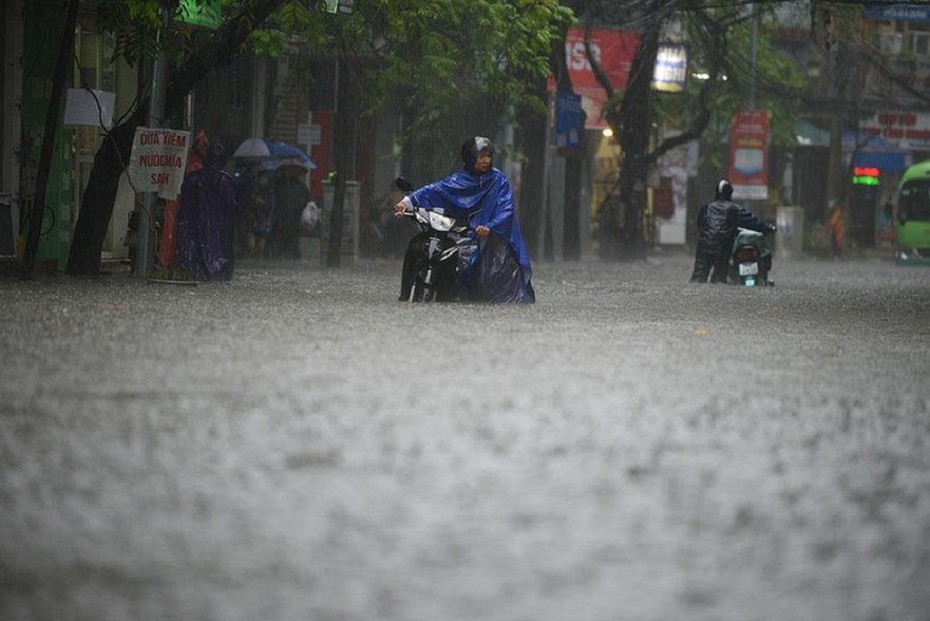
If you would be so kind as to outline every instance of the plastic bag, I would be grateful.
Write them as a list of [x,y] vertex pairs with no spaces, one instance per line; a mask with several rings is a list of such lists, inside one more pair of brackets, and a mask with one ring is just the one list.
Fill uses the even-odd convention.
[[321,215],[321,211],[314,201],[309,201],[306,205],[302,212],[300,225],[302,233],[306,235],[309,235],[316,230],[319,224]]

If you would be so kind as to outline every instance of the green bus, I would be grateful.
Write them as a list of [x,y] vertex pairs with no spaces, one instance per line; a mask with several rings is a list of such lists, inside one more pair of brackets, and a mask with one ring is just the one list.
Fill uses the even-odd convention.
[[930,264],[930,159],[910,167],[906,170],[899,185],[897,199],[897,224],[896,228],[897,250],[896,255],[898,263],[919,263]]

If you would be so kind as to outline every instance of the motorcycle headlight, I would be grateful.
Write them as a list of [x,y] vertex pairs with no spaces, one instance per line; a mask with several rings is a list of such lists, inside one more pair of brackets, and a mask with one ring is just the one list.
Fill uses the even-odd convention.
[[429,223],[432,228],[439,231],[447,231],[451,229],[455,223],[454,219],[437,213],[433,211],[429,211]]

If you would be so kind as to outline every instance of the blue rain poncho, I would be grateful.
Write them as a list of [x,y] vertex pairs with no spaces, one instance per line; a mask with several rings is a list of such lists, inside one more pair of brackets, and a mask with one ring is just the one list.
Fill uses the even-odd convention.
[[458,170],[443,179],[420,188],[409,196],[414,205],[436,209],[441,208],[452,217],[469,219],[471,227],[486,226],[495,234],[481,242],[481,251],[472,260],[472,268],[463,275],[478,282],[471,288],[478,291],[478,297],[485,301],[527,303],[535,302],[535,295],[531,282],[532,273],[529,255],[516,218],[513,197],[509,181],[503,172],[493,167],[487,174],[479,174],[466,169]]
[[177,216],[177,232],[178,266],[189,272],[195,280],[231,280],[234,267],[235,229],[236,204],[233,178],[221,169],[225,153],[221,145],[215,145],[208,154],[203,168],[187,175],[182,186],[179,210]]

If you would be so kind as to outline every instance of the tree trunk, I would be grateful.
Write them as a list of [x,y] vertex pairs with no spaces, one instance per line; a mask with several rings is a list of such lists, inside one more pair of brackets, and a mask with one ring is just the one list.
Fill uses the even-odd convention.
[[94,275],[99,272],[102,247],[113,211],[120,177],[128,163],[136,127],[141,123],[145,113],[143,108],[139,108],[129,120],[115,127],[109,134],[95,155],[92,169],[82,200],[72,239],[66,273],[73,275]]
[[334,162],[336,175],[330,221],[326,265],[330,267],[339,267],[341,263],[341,250],[343,234],[344,208],[347,181],[354,173],[351,166],[354,151],[357,116],[356,110],[358,102],[355,86],[359,78],[355,63],[347,51],[340,54],[338,79],[339,89],[337,102],[336,123],[336,130],[334,138]]
[[651,83],[658,47],[661,22],[656,18],[642,34],[640,47],[632,63],[628,85],[619,109],[615,106],[607,110],[608,120],[613,127],[619,127],[619,140],[623,155],[619,175],[619,201],[607,204],[623,210],[622,216],[612,215],[615,222],[622,222],[622,227],[610,229],[604,241],[613,246],[608,255],[627,260],[643,259],[647,255],[643,227],[643,215],[647,200],[646,185],[649,163],[649,152],[651,125],[648,120],[653,118],[652,109]]
[[31,279],[34,275],[35,265],[41,233],[45,208],[45,199],[56,137],[58,133],[58,123],[64,86],[68,80],[79,1],[70,0],[52,84],[37,171],[35,194],[21,275],[23,279]]
[[580,196],[582,183],[584,140],[582,131],[581,153],[565,155],[565,179],[563,217],[563,260],[576,261],[581,258],[580,233],[580,217],[581,205]]

